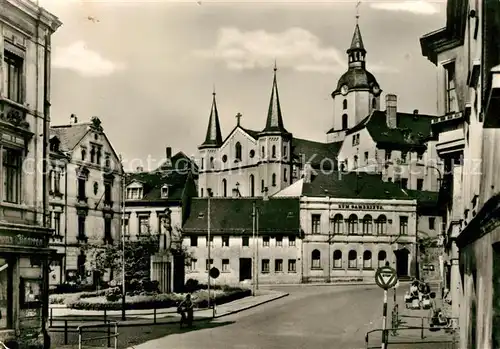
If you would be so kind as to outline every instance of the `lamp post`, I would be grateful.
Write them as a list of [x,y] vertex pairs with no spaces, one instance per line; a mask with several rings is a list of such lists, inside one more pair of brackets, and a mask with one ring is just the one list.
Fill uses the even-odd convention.
[[257,270],[256,266],[257,262],[256,260],[257,256],[256,250],[257,251],[256,230],[256,203],[254,199],[252,206],[252,236],[253,248],[252,269],[253,278],[252,287],[252,292],[254,297],[256,294],[256,284]]
[[210,278],[211,258],[211,199],[212,193],[210,189],[207,189],[208,194],[207,207],[207,237],[208,259],[208,267],[207,274],[208,278],[207,280],[208,302],[208,308],[210,308],[211,304],[211,295],[210,286],[211,282]]
[[122,169],[122,212],[121,227],[122,249],[122,307],[122,321],[126,320],[126,294],[125,271],[125,208],[126,190],[126,186],[125,173],[123,170],[122,156],[120,154],[120,162]]

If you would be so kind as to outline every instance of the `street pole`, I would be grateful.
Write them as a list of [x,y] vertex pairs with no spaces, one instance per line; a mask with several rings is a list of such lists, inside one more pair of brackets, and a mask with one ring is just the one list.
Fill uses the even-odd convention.
[[384,295],[383,314],[382,334],[382,342],[381,349],[386,349],[387,337],[386,329],[387,309],[388,293],[387,289],[384,289]]
[[211,258],[211,230],[210,232],[211,227],[210,200],[211,202],[210,197],[211,196],[210,192],[209,192],[207,204],[208,217],[207,218],[207,236],[208,258],[208,268],[207,272],[208,278],[207,282],[208,300],[208,308],[210,308],[211,302],[210,281]]
[[260,211],[256,210],[256,273],[255,278],[256,290],[258,290],[259,286],[258,287],[259,277],[258,267],[259,249],[259,243],[258,245],[259,235],[258,231],[259,227],[259,212]]
[[122,249],[122,321],[126,320],[126,292],[125,271],[125,209],[126,189],[125,172],[123,171],[123,167],[122,158],[120,154],[120,163],[122,167],[122,212],[121,227]]
[[252,234],[253,248],[252,269],[253,278],[252,287],[252,292],[254,297],[256,294],[256,286],[257,270],[256,266],[257,260],[256,262],[257,254],[256,227],[256,205],[255,201],[253,201],[252,214]]

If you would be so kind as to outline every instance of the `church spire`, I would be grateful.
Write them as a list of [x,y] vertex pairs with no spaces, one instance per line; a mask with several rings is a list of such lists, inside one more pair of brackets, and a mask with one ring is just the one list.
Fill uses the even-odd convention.
[[359,21],[359,14],[358,10],[361,2],[358,2],[356,9],[357,10],[356,17],[356,23],[355,28],[350,47],[347,51],[348,56],[349,60],[349,68],[354,68],[358,67],[365,68],[365,62],[366,50],[365,50],[358,21]]
[[269,105],[267,118],[266,122],[266,126],[262,132],[271,132],[288,133],[284,127],[279,97],[277,82],[277,73],[276,60],[274,66],[274,71],[273,82],[270,101]]
[[212,94],[213,96],[211,109],[206,137],[204,143],[199,147],[219,147],[222,143],[222,137],[217,107],[216,102],[216,98],[215,87]]

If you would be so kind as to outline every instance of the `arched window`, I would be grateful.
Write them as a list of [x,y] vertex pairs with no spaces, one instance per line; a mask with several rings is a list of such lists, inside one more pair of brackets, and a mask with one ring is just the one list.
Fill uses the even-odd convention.
[[377,102],[376,98],[373,98],[372,101],[372,109],[376,109],[377,103]]
[[242,147],[240,143],[241,142],[237,142],[235,146],[235,159],[237,160],[241,160],[242,158]]
[[348,256],[348,268],[353,269],[357,268],[357,252],[354,250],[350,250]]
[[222,180],[223,192],[223,197],[227,197],[227,180],[225,179]]
[[386,231],[387,219],[385,215],[380,215],[376,220],[375,222],[376,226],[376,231],[377,235],[382,235],[386,233]]
[[367,250],[363,253],[363,268],[366,269],[371,269],[372,267],[372,255],[371,251]]
[[276,147],[274,144],[272,147],[272,158],[276,158]]
[[334,234],[342,234],[343,232],[343,216],[340,214],[336,214],[333,219],[333,229],[332,229]]
[[347,114],[343,114],[342,117],[342,130],[344,130],[348,128],[348,116]]
[[387,258],[387,255],[385,251],[379,251],[378,256],[378,267],[381,267],[385,265],[385,262]]
[[316,249],[312,251],[311,256],[311,268],[314,269],[320,269],[321,267],[321,254],[319,250]]
[[348,219],[348,228],[347,230],[348,234],[357,234],[358,232],[358,218],[355,214],[351,214]]
[[346,110],[348,106],[348,103],[346,99],[344,99],[343,102],[343,109]]
[[254,176],[252,173],[249,177],[250,192],[250,196],[253,197],[255,196],[255,181]]
[[274,172],[272,175],[272,185],[273,187],[276,186],[276,175]]
[[371,215],[368,215],[368,214],[363,217],[363,234],[372,234],[372,219]]
[[286,182],[287,182],[287,168],[284,168],[283,177],[283,181]]
[[261,158],[265,158],[265,148],[263,145],[261,148]]
[[333,256],[333,268],[338,269],[342,268],[342,252],[339,250],[335,250]]
[[265,185],[264,180],[261,180],[261,192],[263,193],[265,189]]
[[214,166],[214,157],[211,157],[210,160],[210,168],[213,168]]

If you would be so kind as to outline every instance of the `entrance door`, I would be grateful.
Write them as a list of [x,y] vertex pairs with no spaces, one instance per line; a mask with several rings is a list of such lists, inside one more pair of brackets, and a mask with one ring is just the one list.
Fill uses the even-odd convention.
[[239,277],[239,281],[243,281],[245,280],[252,279],[252,259],[250,258],[240,258],[240,266]]
[[396,256],[396,269],[398,277],[403,277],[408,276],[409,258],[409,252],[407,249],[403,248],[403,249],[395,251],[394,252]]

